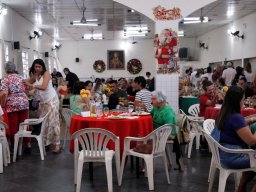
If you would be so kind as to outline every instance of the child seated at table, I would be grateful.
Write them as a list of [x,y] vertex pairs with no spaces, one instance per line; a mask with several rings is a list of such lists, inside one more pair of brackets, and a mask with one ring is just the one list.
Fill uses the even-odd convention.
[[81,94],[80,96],[80,91],[85,88],[84,82],[76,82],[74,86],[74,89],[73,94],[70,98],[70,108],[73,112],[77,114],[81,114],[82,111],[89,111],[90,109],[90,103],[89,96],[86,98],[82,98]]

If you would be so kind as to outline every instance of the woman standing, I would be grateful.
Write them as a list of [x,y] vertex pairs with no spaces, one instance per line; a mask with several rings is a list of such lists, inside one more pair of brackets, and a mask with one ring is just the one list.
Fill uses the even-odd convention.
[[[244,92],[241,87],[231,86],[228,90],[225,96],[223,104],[221,109],[216,120],[216,128],[213,130],[212,135],[220,144],[227,148],[234,149],[246,149],[250,145],[256,145],[256,135],[251,132],[250,128],[247,123],[243,117],[240,113],[241,108],[244,103]],[[241,169],[250,168],[250,160],[248,156],[244,154],[228,153],[220,150],[220,160],[223,167],[230,169]],[[256,173],[252,171],[243,172],[242,176],[237,192],[246,191],[246,187],[249,181],[252,180]],[[256,184],[254,187],[252,191],[256,191]]]
[[[28,114],[29,104],[27,96],[25,92],[25,87],[23,83],[23,77],[20,75],[16,73],[16,66],[15,64],[11,62],[7,62],[5,66],[6,75],[3,78],[1,82],[2,107],[4,109],[7,111],[7,115],[9,120],[9,124],[10,136],[11,145],[13,145],[14,141],[14,135],[18,132],[19,124],[28,118]],[[31,148],[30,140],[28,137],[25,141],[27,146],[25,147],[30,148]]]
[[51,79],[51,75],[49,73],[46,69],[44,61],[41,59],[36,59],[33,63],[31,69],[32,76],[26,82],[27,85],[32,87],[36,91],[40,98],[39,112],[40,116],[41,117],[42,117],[49,111],[50,111],[47,123],[43,133],[44,139],[45,144],[48,145],[52,144],[55,145],[53,152],[57,153],[61,152],[60,137],[60,133],[59,110],[59,102],[57,94],[52,85]]

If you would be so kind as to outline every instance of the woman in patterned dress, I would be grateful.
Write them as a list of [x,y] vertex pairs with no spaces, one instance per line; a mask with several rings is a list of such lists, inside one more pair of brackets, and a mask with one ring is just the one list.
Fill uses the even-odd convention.
[[44,61],[41,59],[36,59],[33,63],[31,69],[32,76],[25,83],[29,86],[33,88],[39,96],[40,98],[39,113],[41,118],[42,117],[49,111],[50,111],[44,131],[43,135],[45,144],[48,145],[52,144],[55,145],[53,152],[57,153],[61,152],[60,137],[60,132],[59,109],[59,100],[57,94],[52,85],[51,79],[51,75],[49,73],[46,69]]
[[[28,118],[28,114],[29,104],[27,96],[25,92],[25,87],[23,83],[23,77],[16,72],[16,66],[15,64],[11,62],[7,62],[5,66],[6,75],[3,78],[1,82],[2,108],[6,110],[9,121],[9,132],[11,144],[12,147],[14,143],[14,135],[18,132],[19,126],[19,124]],[[30,139],[31,138],[25,138],[26,145],[27,148],[31,148]]]

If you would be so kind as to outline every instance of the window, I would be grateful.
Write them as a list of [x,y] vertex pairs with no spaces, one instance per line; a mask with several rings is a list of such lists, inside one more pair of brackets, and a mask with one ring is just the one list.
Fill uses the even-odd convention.
[[28,78],[29,71],[28,58],[28,52],[24,51],[22,51],[22,57],[23,71],[23,76],[24,78]]
[[9,61],[9,49],[8,45],[5,45],[5,62]]

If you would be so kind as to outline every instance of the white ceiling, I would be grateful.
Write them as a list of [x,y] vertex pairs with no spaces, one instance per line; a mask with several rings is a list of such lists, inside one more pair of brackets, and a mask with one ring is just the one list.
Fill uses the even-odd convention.
[[[6,4],[28,20],[35,24],[39,28],[57,40],[81,40],[84,33],[90,33],[91,27],[79,26],[74,26],[70,25],[70,21],[75,20],[80,20],[82,16],[81,8],[84,0],[2,0],[1,2]],[[102,25],[98,27],[94,27],[94,33],[102,32],[105,39],[118,39],[122,38],[123,30],[125,25],[131,25],[139,24],[140,20],[142,24],[146,24],[150,27],[151,31],[147,38],[153,38],[154,34],[154,22],[145,16],[138,13],[128,13],[129,8],[122,5],[111,0],[85,0],[85,5],[86,9],[85,16],[86,19],[98,19]],[[220,27],[256,11],[256,0],[219,0],[203,8],[203,16],[207,16],[212,20],[208,23],[190,24],[188,25],[180,24],[178,29],[186,31],[185,32],[186,37],[193,37],[201,35],[207,32]],[[233,6],[234,14],[231,16],[227,16],[227,11]],[[198,10],[189,16],[200,16],[201,12]]]
[[[249,14],[256,11],[256,0],[219,0],[217,1],[212,3],[206,6],[202,9],[203,16],[208,16],[211,20],[211,21],[207,23],[189,24],[179,24],[179,28],[180,30],[184,30],[186,37],[194,37],[199,36],[212,30],[215,29],[232,22]],[[201,9],[200,9],[188,16],[191,17],[200,17],[201,13]],[[227,16],[228,10],[232,10],[234,11],[232,16]]]
[[[80,20],[82,17],[82,13],[81,9],[83,4],[83,0],[2,0],[2,2],[13,9],[25,18],[35,24],[39,28],[57,40],[82,40],[82,36],[85,34],[91,33],[92,27],[84,26],[74,26],[70,24],[71,21],[76,20]],[[94,33],[102,32],[105,39],[117,39],[122,38],[124,26],[127,25],[138,25],[141,19],[141,24],[146,24],[150,27],[151,31],[147,38],[152,38],[154,35],[154,22],[145,16],[138,13],[129,13],[127,7],[111,0],[85,0],[85,5],[86,9],[85,14],[85,19],[98,19],[102,26],[93,27]]]

